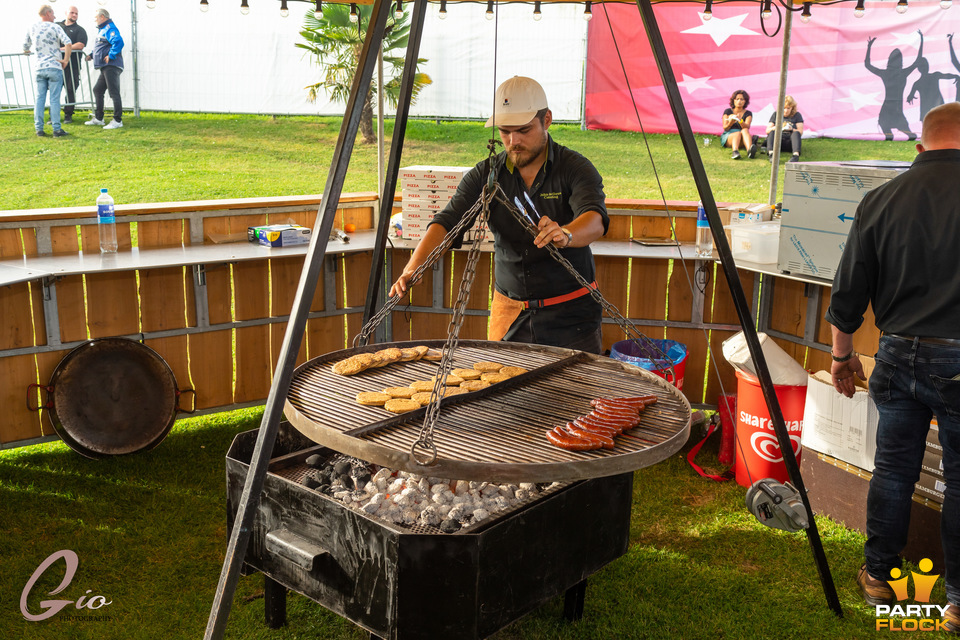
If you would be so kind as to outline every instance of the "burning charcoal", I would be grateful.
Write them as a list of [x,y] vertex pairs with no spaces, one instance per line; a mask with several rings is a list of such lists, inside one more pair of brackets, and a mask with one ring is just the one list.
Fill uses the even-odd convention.
[[468,485],[470,490],[475,490],[480,491],[481,487],[487,484],[485,481],[469,481]]
[[338,491],[333,494],[334,498],[342,502],[347,503],[352,500],[351,491]]
[[441,483],[436,483],[430,487],[430,494],[435,495],[449,490],[449,486],[445,485]]
[[381,504],[385,501],[386,497],[385,493],[377,493],[372,496],[368,504],[373,505],[377,508],[379,508]]
[[453,493],[448,490],[435,493],[432,497],[432,501],[436,504],[445,504],[449,505],[453,503],[455,499]]
[[490,513],[485,509],[480,508],[474,511],[472,515],[474,522],[479,522],[490,517]]
[[500,495],[507,499],[512,500],[515,498],[516,486],[512,485],[504,484],[505,485],[500,485],[499,489]]
[[500,488],[495,485],[489,485],[480,489],[480,494],[485,498],[492,497],[500,495]]
[[472,501],[472,497],[468,494],[466,495],[456,495],[454,498],[453,503],[455,506],[458,505],[470,504]]
[[392,472],[386,468],[382,468],[373,475],[373,481],[379,485],[381,480],[387,482],[392,476]]
[[418,489],[422,494],[429,495],[430,491],[430,483],[426,478],[422,478],[418,484]]
[[508,509],[511,505],[511,501],[507,498],[503,496],[500,496],[494,499],[494,503],[496,507],[496,510],[500,511]]
[[440,526],[440,530],[445,533],[454,533],[461,528],[461,524],[458,520],[454,519],[448,519],[441,522]]
[[339,461],[334,467],[334,471],[338,476],[348,474],[350,470],[351,466],[349,462],[344,460]]
[[354,490],[356,487],[353,477],[348,473],[339,475],[339,479],[343,486],[349,490]]
[[407,494],[408,495],[401,494],[395,500],[396,504],[402,507],[410,507],[415,504],[415,500],[411,495]]
[[452,508],[452,505],[448,504],[439,504],[435,506],[437,514],[442,520],[448,516],[449,512]]
[[363,487],[363,491],[368,495],[373,495],[377,493],[378,489],[377,485],[372,482],[373,481],[368,481]]
[[419,522],[424,525],[432,526],[436,526],[440,523],[441,519],[435,506],[428,506],[419,514]]
[[305,463],[308,466],[316,468],[323,466],[323,459],[319,454],[315,454],[306,458]]
[[361,507],[363,511],[367,513],[372,515],[377,512],[378,508],[379,508],[379,504],[375,504],[370,502]]
[[331,479],[331,471],[329,467],[325,467],[316,472],[317,477],[321,482],[325,482],[329,483]]
[[518,489],[515,494],[516,501],[520,501],[527,500],[530,496],[530,492],[525,489]]
[[303,481],[303,485],[310,489],[315,489],[321,485],[321,482],[316,478],[308,474]]
[[331,485],[326,483],[323,483],[318,486],[316,490],[322,493],[329,494],[331,490]]
[[455,493],[458,496],[469,492],[470,487],[469,482],[462,480],[458,480],[456,484]]
[[402,511],[402,517],[404,524],[412,525],[416,523],[420,515],[419,511],[413,508],[407,508]]
[[519,490],[524,490],[528,492],[528,494],[532,494],[537,493],[538,489],[536,485],[532,483],[519,483]]
[[391,494],[397,494],[401,492],[405,487],[405,482],[403,478],[398,478],[391,482],[388,486],[387,492]]
[[453,506],[448,513],[448,518],[453,519],[460,521],[465,520],[467,516],[468,511],[463,504],[459,504]]
[[367,471],[365,471],[356,477],[356,484],[361,487],[365,485],[370,482],[372,475]]

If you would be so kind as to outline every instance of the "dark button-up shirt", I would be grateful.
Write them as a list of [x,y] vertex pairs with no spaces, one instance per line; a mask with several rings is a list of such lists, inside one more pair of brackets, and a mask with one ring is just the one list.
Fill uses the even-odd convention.
[[834,281],[827,321],[845,333],[853,334],[862,323],[868,303],[872,305],[878,328],[887,333],[926,337],[960,338],[960,163],[960,150],[949,149],[920,152],[909,170],[868,193],[858,207]]
[[[580,154],[556,143],[548,136],[548,157],[528,192],[521,174],[502,151],[495,159],[498,181],[511,203],[517,196],[525,204],[524,191],[529,194],[539,214],[548,217],[564,227],[586,211],[596,211],[602,216],[605,233],[609,224],[601,176],[590,162]],[[515,300],[536,300],[562,295],[579,289],[582,285],[558,263],[553,259],[546,248],[538,249],[533,245],[533,238],[502,204],[494,200],[491,204],[489,227],[495,238],[495,277],[497,291]],[[449,231],[479,199],[487,179],[483,160],[464,176],[455,195],[444,209],[429,224],[440,224]],[[590,247],[562,248],[562,254],[589,283],[595,279],[595,267]]]

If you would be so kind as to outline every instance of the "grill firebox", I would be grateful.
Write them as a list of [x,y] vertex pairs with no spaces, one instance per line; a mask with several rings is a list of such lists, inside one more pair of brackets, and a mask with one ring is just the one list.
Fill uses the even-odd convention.
[[[567,592],[566,615],[576,619],[581,614],[586,578],[627,551],[632,492],[632,472],[578,481],[557,487],[541,497],[453,534],[388,523],[350,508],[297,482],[306,470],[305,459],[312,454],[333,455],[330,450],[319,447],[286,424],[282,424],[264,484],[245,561],[245,571],[258,570],[266,575],[267,618],[272,627],[283,623],[286,588],[302,594],[382,638],[483,638],[492,634],[557,595]],[[250,431],[237,435],[226,457],[228,525],[232,528],[258,432]]]

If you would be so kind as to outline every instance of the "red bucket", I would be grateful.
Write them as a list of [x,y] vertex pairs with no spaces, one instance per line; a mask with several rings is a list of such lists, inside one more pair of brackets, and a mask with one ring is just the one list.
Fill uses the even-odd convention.
[[[737,370],[736,374],[738,379],[736,435],[736,481],[745,488],[761,478],[772,478],[780,483],[789,480],[781,451],[758,380]],[[798,464],[800,460],[803,418],[806,395],[806,386],[773,385]]]

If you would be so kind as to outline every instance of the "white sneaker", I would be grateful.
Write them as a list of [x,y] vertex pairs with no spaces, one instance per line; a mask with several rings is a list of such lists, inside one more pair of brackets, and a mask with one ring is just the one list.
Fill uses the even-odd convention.
[[123,123],[114,119],[107,124],[103,127],[106,130],[122,128],[123,127]]
[[98,119],[93,116],[91,116],[89,120],[84,123],[86,125],[94,125],[103,126],[105,123],[101,120]]

